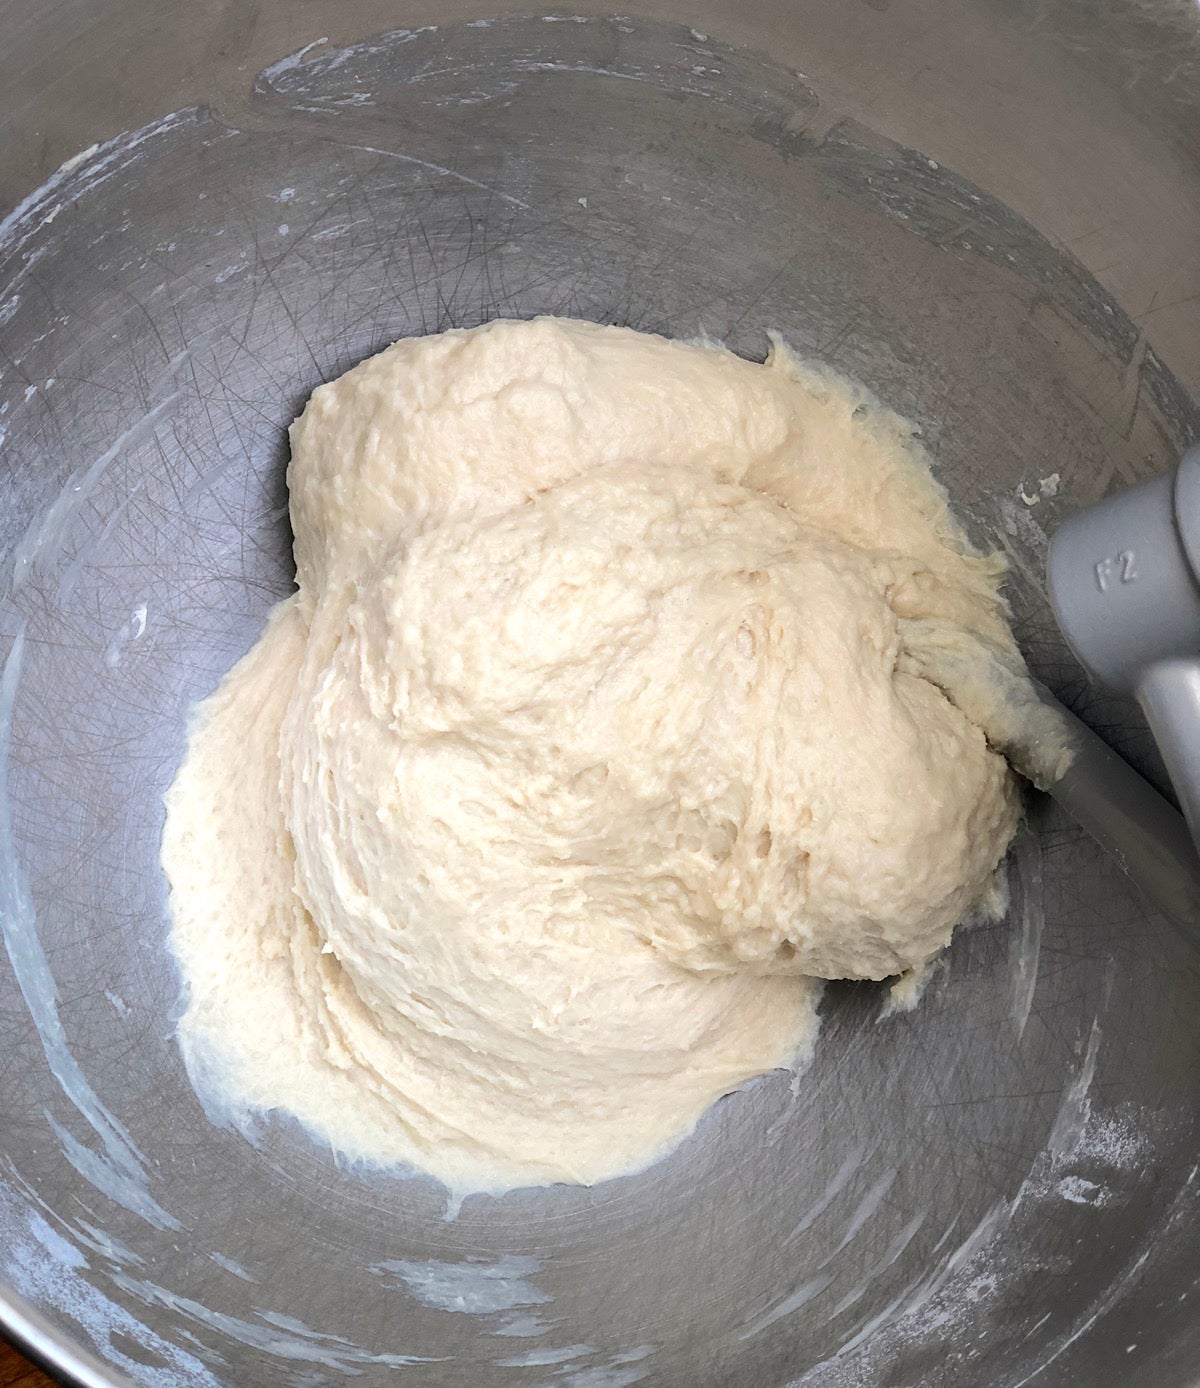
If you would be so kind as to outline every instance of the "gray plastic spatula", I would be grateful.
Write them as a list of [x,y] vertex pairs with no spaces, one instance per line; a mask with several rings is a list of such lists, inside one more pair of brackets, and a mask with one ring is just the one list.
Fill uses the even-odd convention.
[[1194,846],[1200,843],[1200,444],[1187,452],[1175,471],[1133,487],[1075,515],[1062,525],[1051,542],[1048,560],[1049,595],[1061,629],[1077,658],[1093,680],[1138,700],[1155,737],[1183,811],[1183,817],[1078,720],[1070,719],[1079,746],[1071,766],[1048,789],[1119,861],[1155,904],[1193,936],[1200,939],[1200,864]]
[[1187,453],[1174,473],[1140,484],[1074,516],[1061,527],[1051,542],[1048,563],[1050,597],[1063,634],[1092,679],[1139,700],[1158,744],[1185,816],[1003,651],[981,636],[966,650],[960,637],[926,623],[909,633],[907,666],[940,687],[978,724],[1019,773],[1052,796],[1113,857],[1154,906],[1196,942],[1200,939],[1200,654],[1200,445]]
[[[1056,780],[1042,786],[1113,857],[1150,902],[1193,940],[1200,943],[1200,859],[1183,815],[1148,782],[1086,726],[1055,701],[1053,710],[1067,723],[1075,757]],[[1011,758],[1016,769],[1022,770],[1018,754]]]

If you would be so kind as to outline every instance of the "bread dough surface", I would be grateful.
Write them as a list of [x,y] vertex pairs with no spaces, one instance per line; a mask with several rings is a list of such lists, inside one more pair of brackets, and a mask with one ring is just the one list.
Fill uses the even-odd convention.
[[920,640],[977,639],[1015,651],[998,594],[999,565],[969,548],[908,424],[831,371],[801,365],[777,342],[764,366],[712,348],[567,320],[537,319],[402,341],[316,391],[291,431],[290,492],[298,591],[274,611],[264,636],[200,708],[169,802],[162,856],[171,887],[172,939],[187,991],[180,1038],[190,1075],[212,1109],[234,1117],[282,1109],[353,1158],[419,1167],[461,1190],[604,1178],[643,1165],[675,1144],[714,1100],[749,1078],[802,1057],[812,1038],[817,978],[881,978],[923,965],[986,893],[1018,819],[1013,776],[979,730],[922,671]]

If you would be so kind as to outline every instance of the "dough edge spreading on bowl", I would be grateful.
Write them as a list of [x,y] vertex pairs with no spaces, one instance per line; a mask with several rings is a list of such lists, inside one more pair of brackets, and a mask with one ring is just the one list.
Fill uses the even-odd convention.
[[985,670],[994,653],[1023,670],[1000,593],[1003,563],[968,543],[909,423],[832,370],[799,362],[777,337],[761,366],[718,348],[570,320],[538,318],[402,340],[315,391],[292,429],[289,483],[298,591],[275,608],[264,635],[196,712],[185,760],[169,792],[161,858],[170,883],[171,941],[185,987],[179,1040],[191,1080],[213,1117],[239,1125],[273,1109],[290,1114],[347,1158],[426,1171],[458,1191],[602,1180],[642,1167],[673,1147],[721,1094],[810,1052],[822,978],[883,978],[923,967],[967,914],[985,905],[1021,813],[1015,777],[983,732],[924,672],[934,647]]

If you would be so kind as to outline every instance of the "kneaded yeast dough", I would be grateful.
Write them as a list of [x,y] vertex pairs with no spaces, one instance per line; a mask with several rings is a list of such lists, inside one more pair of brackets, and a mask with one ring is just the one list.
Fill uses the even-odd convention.
[[187,988],[180,1042],[197,1087],[239,1113],[284,1109],[350,1156],[419,1167],[462,1189],[601,1179],[643,1164],[675,1143],[715,1099],[749,1077],[792,1061],[811,1043],[816,978],[882,978],[923,964],[987,890],[1019,813],[1011,774],[980,731],[920,670],[924,632],[1013,647],[997,592],[998,565],[970,550],[905,423],[832,372],[801,366],[777,343],[765,365],[627,330],[544,318],[402,341],[316,391],[292,429],[289,477],[298,591],[275,610],[264,636],[201,708],[169,804],[162,856],[172,886],[173,940]]

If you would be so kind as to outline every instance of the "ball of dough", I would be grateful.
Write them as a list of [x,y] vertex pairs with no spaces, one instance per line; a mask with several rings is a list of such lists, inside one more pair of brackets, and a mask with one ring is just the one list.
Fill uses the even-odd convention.
[[[343,639],[296,734],[325,796],[295,805],[302,869],[323,884],[313,903],[341,959],[356,958],[378,940],[372,917],[349,929],[342,884],[353,882],[390,923],[434,913],[475,941],[484,930],[565,932],[586,946],[599,920],[612,921],[684,969],[796,973],[827,978],[882,978],[922,964],[983,893],[1014,824],[1010,774],[980,733],[936,687],[897,670],[901,626],[889,599],[904,573],[891,554],[865,551],[801,522],[777,499],[693,469],[642,461],[603,465],[494,515],[452,521],[427,530],[350,607]],[[371,969],[358,978],[360,991],[382,1009],[409,978]]]
[[171,878],[175,946],[191,991],[181,1033],[193,1076],[241,1110],[283,1106],[348,1152],[378,1161],[406,1160],[462,1186],[596,1179],[643,1163],[677,1140],[721,1092],[802,1052],[812,1031],[813,978],[880,978],[922,965],[985,893],[1017,823],[1013,778],[978,726],[921,674],[911,645],[926,629],[1013,649],[997,590],[998,566],[969,549],[904,422],[831,373],[799,365],[778,343],[764,367],[716,350],[580,323],[536,319],[400,343],[315,393],[292,433],[291,494],[299,591],[204,709],[170,799],[163,858]]

